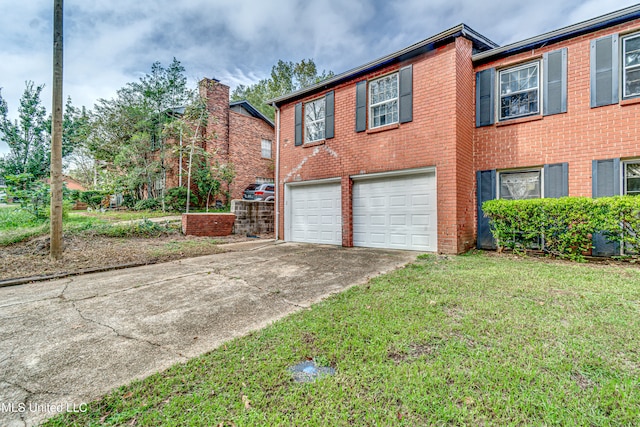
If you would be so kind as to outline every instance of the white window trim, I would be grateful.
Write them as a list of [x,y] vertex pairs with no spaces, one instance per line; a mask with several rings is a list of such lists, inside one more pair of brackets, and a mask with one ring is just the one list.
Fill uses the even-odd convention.
[[[629,159],[631,160],[622,161],[621,164],[621,172],[622,186],[620,187],[622,190],[622,195],[628,195],[627,190],[627,165],[630,164],[635,164],[640,165],[640,159]],[[636,196],[640,197],[640,194]]]
[[[368,84],[368,98],[367,96],[369,119],[369,129],[373,129],[399,123],[399,104],[400,90],[399,86],[400,82],[400,77],[399,72],[394,72],[380,77],[370,81]],[[396,83],[398,96],[394,98],[373,104],[371,102],[372,96],[371,92],[372,88],[372,84],[380,80],[393,76],[393,75],[397,75]],[[374,107],[380,106],[386,104],[394,102],[392,101],[397,101],[398,115],[398,120],[393,122],[386,123],[382,125],[376,126],[373,125],[374,120],[373,111]]]
[[510,169],[500,170],[496,171],[496,193],[497,199],[501,199],[501,185],[500,174],[518,173],[535,172],[540,172],[540,199],[545,198],[544,189],[544,167],[532,167],[528,168],[514,169]]
[[[303,118],[304,144],[325,140],[326,138],[326,101],[325,96],[308,101],[303,104],[303,113],[302,111]],[[307,117],[306,114],[307,105],[318,101],[322,101],[325,103],[324,110],[324,116],[320,119],[309,121],[306,120]],[[323,131],[324,137],[312,140],[308,139],[307,127],[307,123],[313,124],[322,122],[323,126]]]
[[[261,157],[264,159],[272,159],[273,157],[273,144],[271,140],[265,139],[261,139]],[[264,143],[267,142],[269,143],[269,155],[267,158],[264,154]]]
[[[542,87],[543,78],[542,74],[543,70],[542,63],[540,59],[512,66],[499,69],[495,74],[496,84],[495,83],[497,101],[495,107],[496,111],[495,111],[498,121],[506,121],[526,117],[541,115],[541,107],[543,104],[543,92]],[[501,76],[503,72],[512,72],[523,68],[527,68],[535,64],[538,68],[538,83],[537,87],[538,95],[538,107],[537,111],[524,114],[511,116],[502,118],[501,112],[502,114],[501,101],[502,98],[500,85],[501,81]],[[530,89],[522,92],[528,92]]]
[[630,99],[640,97],[640,93],[632,94],[626,94],[626,72],[628,68],[632,70],[636,70],[640,69],[640,64],[629,67],[625,65],[626,42],[631,39],[640,38],[640,33],[637,32],[632,34],[622,37],[620,61],[620,66],[622,74],[621,85],[622,83],[622,99]]

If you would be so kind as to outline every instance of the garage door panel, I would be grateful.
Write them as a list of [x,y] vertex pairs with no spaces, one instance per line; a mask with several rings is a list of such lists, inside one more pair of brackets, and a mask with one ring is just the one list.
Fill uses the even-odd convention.
[[401,225],[403,226],[407,224],[406,217],[406,215],[395,215],[391,214],[389,218],[389,222],[391,226],[397,226]]
[[398,207],[403,208],[407,206],[407,200],[406,196],[402,195],[393,195],[391,196],[390,197],[390,207]]
[[289,240],[300,242],[331,244],[342,244],[341,192],[339,183],[325,183],[312,185],[294,186],[289,187],[290,209],[289,213],[291,218]]
[[412,245],[419,246],[424,246],[429,244],[429,236],[425,235],[412,235],[411,237],[411,241]]
[[321,224],[326,225],[332,225],[336,222],[334,222],[334,217],[330,215],[323,215],[321,219]]
[[430,225],[429,217],[428,215],[424,215],[414,214],[415,215],[411,215],[411,225],[418,226],[426,226]]
[[386,201],[384,197],[372,196],[369,200],[369,204],[370,206],[375,208],[376,207],[381,208],[379,207],[384,207],[386,203]]
[[354,183],[353,192],[353,234],[355,246],[376,247],[432,251],[437,251],[436,216],[436,189],[435,172],[412,175],[398,176],[359,180]]
[[369,225],[374,226],[384,226],[387,224],[385,215],[371,215]]
[[393,245],[398,245],[405,246],[407,243],[407,238],[406,234],[390,234],[390,243]]
[[362,197],[355,197],[354,195],[353,200],[353,207],[365,207],[367,206],[367,202],[366,198]]
[[425,207],[429,206],[429,202],[432,197],[431,196],[431,195],[425,192],[424,194],[416,195],[412,196],[411,199],[411,206],[421,207]]
[[385,233],[377,233],[374,232],[370,233],[370,239],[372,243],[377,244],[384,244],[386,239],[386,237]]

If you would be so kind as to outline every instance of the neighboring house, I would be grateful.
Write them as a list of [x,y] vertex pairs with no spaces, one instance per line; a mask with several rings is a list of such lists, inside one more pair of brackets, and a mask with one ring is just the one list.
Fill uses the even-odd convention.
[[[210,163],[226,164],[230,162],[235,167],[236,176],[229,190],[232,198],[241,199],[243,190],[251,183],[260,182],[274,182],[274,124],[247,101],[229,102],[229,87],[213,79],[203,79],[199,85],[201,96],[205,97],[209,114],[207,128],[203,133],[204,139],[203,148],[211,154]],[[178,159],[170,165],[167,171],[167,188],[176,187],[180,184],[179,173],[183,171],[182,185],[186,187],[186,172],[188,165],[188,156],[185,155],[181,169]],[[184,152],[187,153],[188,141],[183,141]],[[184,110],[176,109],[175,114],[182,114]]]
[[[68,175],[63,174],[62,177],[63,183],[65,187],[69,190],[86,191],[86,189],[79,181]],[[45,183],[49,185],[50,183],[50,178],[47,177],[44,181],[45,181]]]
[[[627,194],[640,193],[640,67],[640,6],[636,6],[500,48],[463,24],[387,56],[331,78],[315,86],[272,100],[277,107],[278,238],[293,241],[459,253],[473,247],[492,247],[493,241],[479,203],[494,198],[522,198]],[[609,253],[603,242],[597,242],[596,255]]]

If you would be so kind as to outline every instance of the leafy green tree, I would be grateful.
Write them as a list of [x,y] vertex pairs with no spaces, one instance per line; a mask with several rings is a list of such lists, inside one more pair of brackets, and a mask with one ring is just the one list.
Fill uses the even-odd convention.
[[29,173],[23,173],[15,175],[8,175],[5,177],[8,189],[8,194],[13,198],[19,201],[21,208],[33,215],[37,220],[41,220],[47,217],[48,213],[48,206],[50,202],[49,185],[45,184],[42,180],[37,180]]
[[273,107],[265,103],[267,100],[281,96],[291,92],[311,86],[329,78],[335,74],[331,71],[323,70],[320,74],[315,63],[312,59],[304,59],[297,63],[284,61],[280,60],[272,67],[270,77],[259,81],[251,86],[240,85],[231,93],[231,100],[247,100],[269,118],[273,121],[275,113]]
[[19,118],[14,122],[8,119],[8,107],[6,101],[0,96],[0,137],[8,146],[10,151],[0,161],[0,172],[4,175],[11,175],[30,174],[35,180],[48,175],[49,165],[49,157],[50,137],[47,126],[46,111],[42,105],[40,98],[44,85],[35,86],[33,82],[28,81],[20,101]]
[[[50,161],[51,117],[46,117],[46,110],[41,104],[40,98],[44,85],[35,86],[33,82],[27,80],[25,90],[20,100],[18,120],[12,122],[8,117],[8,105],[0,94],[0,137],[9,147],[10,152],[0,159],[0,175],[12,175],[29,174],[35,179],[40,179],[49,175]],[[85,108],[78,109],[72,105],[71,97],[66,102],[63,124],[63,159],[67,159],[83,142],[86,137],[86,132],[89,115]]]
[[86,147],[95,159],[105,163],[114,170],[119,172],[118,184],[121,191],[129,192],[136,199],[164,197],[164,181],[167,156],[171,154],[165,145],[165,128],[178,118],[171,113],[177,107],[197,102],[197,92],[188,88],[183,66],[174,58],[172,63],[166,68],[159,62],[152,64],[151,71],[136,82],[129,83],[118,91],[116,97],[110,100],[100,99],[96,105],[90,121],[90,128],[86,140]]

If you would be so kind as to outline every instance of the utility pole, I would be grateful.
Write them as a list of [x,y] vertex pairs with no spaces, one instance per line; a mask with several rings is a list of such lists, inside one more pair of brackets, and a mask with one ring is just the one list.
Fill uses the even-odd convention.
[[62,217],[63,213],[62,198],[62,188],[63,184],[62,177],[62,109],[63,103],[62,99],[63,75],[63,0],[54,0],[53,64],[52,107],[52,123],[51,166],[50,181],[51,185],[50,242],[50,256],[53,261],[62,258]]

